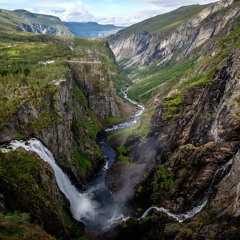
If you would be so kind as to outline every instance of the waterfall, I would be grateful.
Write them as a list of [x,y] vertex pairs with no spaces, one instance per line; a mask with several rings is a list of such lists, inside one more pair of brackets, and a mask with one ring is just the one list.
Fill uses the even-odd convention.
[[23,147],[25,150],[30,151],[37,153],[40,158],[49,164],[52,168],[54,172],[58,186],[60,190],[70,202],[70,209],[72,214],[75,219],[83,222],[90,219],[95,218],[96,212],[97,204],[91,200],[92,196],[88,193],[82,193],[78,191],[74,185],[73,185],[68,177],[61,169],[57,164],[51,152],[38,140],[33,138],[28,141],[17,141],[15,140],[11,142],[7,148],[1,149],[4,152],[15,150],[20,147]]
[[[105,178],[107,170],[109,169],[116,159],[116,152],[108,145],[106,132],[123,129],[136,124],[139,117],[144,112],[144,107],[135,101],[128,98],[127,93],[128,89],[122,92],[125,99],[137,106],[138,112],[133,116],[131,121],[114,125],[106,129],[100,134],[98,139],[99,147],[105,159],[105,164],[100,171],[96,178],[86,186],[86,191],[81,192],[73,185],[68,177],[57,164],[51,152],[38,140],[33,138],[27,141],[12,141],[7,148],[0,148],[0,151],[5,152],[15,150],[19,147],[23,147],[25,150],[34,152],[38,154],[40,158],[47,162],[52,168],[54,172],[58,186],[60,190],[70,202],[70,209],[72,214],[75,219],[84,223],[88,229],[98,231],[103,231],[107,230],[113,226],[129,219],[129,216],[125,217],[123,211],[121,204],[114,197],[105,184]],[[138,220],[145,218],[154,209],[158,211],[166,213],[166,214],[179,222],[183,222],[187,219],[191,218],[201,211],[206,205],[214,187],[224,177],[232,164],[232,159],[217,170],[211,183],[203,199],[199,201],[197,205],[185,213],[177,214],[172,213],[168,210],[162,207],[153,206],[147,209]]]
[[168,216],[173,218],[179,222],[181,222],[185,221],[185,220],[193,217],[197,214],[202,211],[202,210],[206,205],[210,196],[211,196],[213,189],[214,186],[219,183],[222,179],[227,173],[232,165],[233,159],[232,159],[222,166],[217,170],[211,183],[205,195],[201,201],[200,200],[196,206],[195,206],[190,210],[185,213],[180,214],[176,214],[172,213],[168,210],[162,207],[153,206],[147,209],[140,218],[137,219],[140,220],[144,218],[149,215],[149,214],[153,209],[158,211],[166,213]]

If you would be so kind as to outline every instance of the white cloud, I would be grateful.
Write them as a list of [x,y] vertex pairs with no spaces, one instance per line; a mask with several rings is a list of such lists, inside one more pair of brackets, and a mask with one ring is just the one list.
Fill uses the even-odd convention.
[[[16,0],[10,3],[7,3],[7,0],[0,1],[1,5],[5,7],[6,5],[10,9],[26,9],[32,12],[43,14],[47,14],[57,16],[63,21],[82,22],[86,22],[95,21],[101,24],[114,24],[120,26],[128,26],[144,20],[159,14],[170,11],[176,8],[184,5],[199,4],[203,4],[214,1],[216,0],[188,0],[187,3],[183,0],[129,0],[132,6],[126,6],[115,0],[105,0],[97,2],[86,4],[89,0],[68,0],[51,0],[53,1],[45,0],[38,1],[36,0],[31,1],[29,0]],[[134,7],[134,2],[136,3]]]
[[216,0],[188,0],[187,2],[184,0],[177,0],[173,1],[167,0],[134,0],[134,2],[143,3],[147,3],[156,5],[160,6],[164,8],[167,7],[176,8],[182,6],[190,5],[195,4],[206,4],[210,2],[216,2]]
[[41,2],[34,5],[34,9],[30,8],[28,10],[36,12],[34,13],[47,14],[57,16],[63,21],[72,21],[81,22],[96,21],[96,17],[92,14],[90,13],[88,5],[85,4],[80,1],[72,2],[55,2],[50,1],[46,2]]

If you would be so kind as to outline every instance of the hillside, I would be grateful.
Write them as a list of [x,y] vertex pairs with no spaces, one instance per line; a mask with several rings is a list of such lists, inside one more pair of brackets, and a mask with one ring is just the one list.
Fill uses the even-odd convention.
[[152,34],[156,33],[157,34],[163,35],[179,26],[180,25],[199,13],[208,6],[210,6],[210,4],[206,5],[196,5],[184,6],[177,9],[171,12],[163,14],[150,18],[139,23],[133,25],[124,29],[123,30],[118,32],[116,36],[112,36],[109,38],[111,42],[112,41],[116,38],[118,39],[120,35],[126,38],[133,34],[144,32],[147,32]]
[[[81,189],[97,171],[103,162],[103,158],[96,142],[97,133],[103,128],[128,117],[125,111],[126,107],[132,109],[116,93],[115,85],[119,87],[125,84],[127,78],[119,69],[115,62],[114,57],[105,40],[93,40],[9,31],[0,31],[0,47],[1,51],[0,70],[0,143],[3,144],[12,140],[26,140],[33,137],[42,141],[53,153],[59,166],[70,176],[72,180]],[[11,236],[19,234],[21,240],[24,229],[29,232],[29,240],[36,229],[36,237],[45,234],[42,229],[55,236],[67,239],[74,236],[83,234],[82,225],[73,220],[68,209],[68,203],[59,190],[55,180],[53,170],[35,155],[19,149],[19,151],[8,153],[0,152],[1,157],[0,166],[0,179],[1,207],[6,215],[1,215],[1,219],[9,219],[8,224],[1,226],[0,238],[4,240],[15,219],[19,219],[19,223],[15,227]],[[33,222],[43,225],[40,229],[30,224],[29,213]],[[27,213],[26,217],[21,215],[22,211]]]
[[113,25],[102,25],[95,22],[82,23],[76,22],[63,22],[57,17],[48,15],[32,13],[28,11],[24,10],[16,10],[12,11],[0,9],[0,30],[14,30],[26,32],[32,32],[46,34],[65,36],[74,36],[84,38],[104,38],[110,35],[115,33],[119,30],[124,27],[120,27]]
[[[222,0],[213,4],[182,7],[172,12],[155,17],[122,30],[108,38],[109,42],[103,39],[83,39],[70,36],[58,36],[20,31],[18,19],[23,15],[28,19],[42,18],[42,25],[49,21],[49,16],[40,16],[21,10],[13,14],[2,10],[4,17],[0,24],[0,209],[0,239],[86,239],[161,240],[238,239],[240,235],[240,156],[239,152],[240,144],[240,0]],[[131,100],[128,96],[140,102],[143,106]],[[53,17],[54,24],[59,20]]]
[[[240,34],[240,1],[221,1],[212,5],[183,7],[173,12],[153,18],[121,31],[109,38],[110,44],[120,65],[130,74],[134,81],[129,90],[130,96],[145,104],[146,109],[137,125],[112,134],[109,138],[119,152],[119,162],[113,168],[108,176],[109,185],[113,190],[121,192],[118,188],[122,183],[130,185],[128,175],[133,180],[138,173],[131,169],[139,169],[141,165],[145,165],[147,170],[137,185],[129,204],[133,206],[134,212],[133,217],[118,228],[118,239],[237,239],[240,232],[239,223],[239,154],[240,140],[239,135],[240,123],[239,92]],[[196,8],[196,12],[188,17],[181,15],[176,18],[178,11],[188,11],[189,8]],[[160,19],[164,16],[170,19],[165,21],[166,25],[159,24],[159,28],[154,29],[156,19]],[[111,181],[115,173],[122,177],[118,181]],[[123,154],[128,160],[127,164],[120,159]],[[179,24],[173,24],[179,20]]]
[[[161,84],[175,77],[179,77],[193,67],[196,61],[199,57],[197,53],[203,44],[207,44],[209,38],[214,39],[228,34],[234,21],[235,26],[238,22],[238,1],[227,8],[223,7],[228,5],[233,1],[222,1],[218,3],[205,6],[199,6],[183,7],[170,13],[158,16],[157,19],[161,20],[165,17],[174,20],[170,22],[171,29],[167,27],[169,23],[166,25],[160,25],[160,33],[153,33],[145,31],[134,33],[125,37],[124,31],[131,31],[132,27],[127,28],[110,37],[109,40],[113,51],[120,65],[135,78],[136,83],[130,91],[130,96],[134,98],[145,102],[149,100],[159,91]],[[181,17],[176,18],[178,12],[184,10],[188,11],[192,7],[199,12],[193,16],[188,14],[189,17],[183,21]],[[136,26],[152,27],[155,23],[156,17],[148,20],[146,26],[144,21]],[[176,21],[180,25],[175,26]],[[165,33],[165,27],[169,30]],[[217,13],[223,12],[219,16]],[[162,26],[164,28],[161,33]],[[222,17],[225,19],[220,19]]]
[[0,9],[0,30],[14,30],[28,32],[32,32],[48,34],[59,35],[64,35],[73,36],[73,33],[63,24],[59,18],[52,16],[32,13],[28,11],[24,10],[18,10],[12,11]]

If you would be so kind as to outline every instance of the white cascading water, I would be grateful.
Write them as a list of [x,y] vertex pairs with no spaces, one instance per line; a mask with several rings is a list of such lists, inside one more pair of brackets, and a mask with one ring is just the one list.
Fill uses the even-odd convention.
[[38,154],[41,159],[49,163],[53,170],[55,175],[58,186],[61,191],[70,202],[70,209],[73,216],[76,220],[83,221],[87,219],[91,219],[95,217],[96,211],[97,206],[95,202],[91,201],[91,196],[87,193],[80,193],[71,182],[67,175],[66,175],[56,163],[54,158],[51,152],[38,140],[33,138],[28,141],[18,141],[14,140],[9,144],[8,148],[0,149],[4,152],[15,150],[20,147],[23,147],[25,150],[34,152]]
[[[58,186],[61,191],[70,202],[70,209],[72,214],[75,219],[83,222],[93,230],[96,229],[101,231],[107,230],[114,225],[127,220],[131,217],[125,217],[121,208],[111,194],[104,182],[106,172],[111,166],[115,160],[116,154],[108,145],[105,138],[100,141],[99,146],[103,154],[106,154],[105,159],[105,164],[99,173],[99,176],[88,185],[86,192],[81,192],[77,190],[68,177],[57,164],[51,152],[37,139],[31,139],[28,141],[12,141],[7,148],[1,148],[0,151],[5,152],[15,150],[19,147],[23,147],[25,150],[34,152],[38,154],[40,158],[49,163],[54,172]],[[165,213],[179,222],[183,222],[185,220],[194,216],[202,210],[207,203],[209,197],[212,190],[212,186],[216,180],[222,178],[228,168],[232,164],[232,160],[230,160],[217,171],[211,184],[204,198],[199,203],[199,204],[186,213],[180,214],[175,214],[164,208],[155,206],[148,208],[138,220],[140,220],[147,216],[153,209]],[[125,99],[126,99],[138,107],[139,111],[134,115],[132,121],[121,123],[105,129],[106,132],[123,129],[136,124],[139,117],[143,112],[145,108],[135,101],[128,98],[127,93],[128,89],[122,92]],[[99,197],[101,195],[104,197]]]
[[153,206],[153,207],[148,208],[138,220],[140,220],[149,215],[149,214],[153,209],[158,211],[166,213],[167,215],[173,218],[179,222],[181,222],[185,221],[185,220],[193,217],[197,214],[202,211],[202,210],[206,205],[210,196],[211,195],[213,186],[223,178],[229,169],[232,164],[233,159],[232,159],[222,166],[217,170],[211,183],[207,192],[206,193],[204,198],[199,202],[197,206],[194,207],[190,210],[185,213],[180,214],[176,214],[172,213],[168,210],[162,207]]
[[144,111],[145,110],[144,106],[141,105],[137,102],[129,98],[128,98],[127,94],[128,88],[125,90],[121,90],[121,92],[126,100],[127,100],[137,107],[139,109],[136,114],[133,117],[132,116],[133,120],[126,122],[114,125],[104,130],[107,132],[111,132],[112,131],[124,129],[128,127],[132,126],[136,124],[139,117]]

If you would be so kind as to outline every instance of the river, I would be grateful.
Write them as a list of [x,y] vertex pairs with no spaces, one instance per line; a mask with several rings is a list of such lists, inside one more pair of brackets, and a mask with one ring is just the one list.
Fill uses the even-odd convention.
[[144,107],[138,103],[128,98],[127,89],[122,91],[123,97],[133,104],[137,106],[138,110],[136,114],[133,116],[131,121],[126,122],[114,125],[100,132],[97,136],[97,142],[100,149],[105,160],[105,162],[98,174],[97,177],[88,184],[85,191],[80,191],[73,185],[68,177],[57,164],[51,152],[39,140],[34,138],[27,141],[20,141],[14,140],[6,147],[0,149],[1,151],[6,152],[15,150],[22,146],[25,150],[35,152],[46,162],[51,166],[54,172],[57,184],[60,190],[70,202],[70,209],[73,216],[76,220],[83,222],[88,230],[96,232],[102,232],[107,230],[119,222],[127,220],[129,217],[121,202],[114,196],[105,184],[105,178],[108,170],[116,160],[116,152],[108,145],[107,136],[110,132],[126,128],[135,124],[136,124],[139,117],[144,112]]
[[[108,145],[107,138],[107,134],[112,131],[123,129],[136,124],[139,117],[144,112],[144,107],[138,103],[128,98],[127,94],[127,90],[122,91],[124,97],[129,101],[138,107],[137,113],[133,116],[131,121],[126,122],[114,125],[100,132],[97,137],[97,141],[100,149],[105,160],[104,164],[99,172],[97,177],[87,185],[85,191],[80,191],[73,185],[68,177],[57,164],[51,152],[37,139],[31,139],[27,141],[20,141],[14,140],[6,148],[0,148],[1,152],[6,152],[15,150],[19,147],[23,147],[28,151],[32,151],[38,154],[40,158],[49,163],[54,172],[59,189],[66,197],[70,203],[70,209],[73,216],[76,220],[83,222],[88,230],[96,232],[103,232],[108,230],[120,222],[125,221],[130,217],[122,202],[114,196],[105,184],[105,178],[108,170],[116,160],[116,152]],[[212,192],[212,184],[216,181],[214,176],[214,179],[207,193],[202,200],[201,200],[191,209],[187,212],[182,214],[174,214],[162,207],[153,206],[146,210],[138,220],[140,220],[145,217],[154,209],[165,213],[169,216],[180,222],[192,217],[202,210],[207,203],[208,199]],[[221,178],[225,175],[232,163],[232,161],[230,161],[220,168],[216,173],[216,180],[221,174]]]

